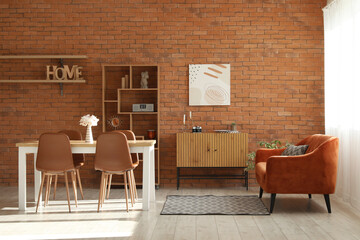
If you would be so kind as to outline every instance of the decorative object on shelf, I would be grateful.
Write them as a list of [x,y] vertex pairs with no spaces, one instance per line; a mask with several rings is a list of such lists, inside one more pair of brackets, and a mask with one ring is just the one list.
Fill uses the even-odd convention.
[[122,120],[120,120],[119,116],[115,115],[111,116],[107,121],[107,122],[109,125],[110,126],[114,129],[117,129],[122,124]]
[[191,121],[191,127],[194,127],[194,124],[192,116],[192,111],[190,111],[189,114],[189,118]]
[[91,127],[93,126],[97,126],[97,123],[99,120],[96,116],[88,114],[82,117],[81,117],[80,121],[80,125],[88,127],[87,128],[85,142],[89,143],[93,143],[93,138],[92,131]]
[[184,114],[183,117],[182,132],[185,132],[186,126],[186,114]]
[[239,131],[225,130],[214,130],[214,132],[221,133],[239,133]]
[[129,88],[129,76],[127,75],[125,75],[125,88]]
[[144,71],[146,72],[141,72],[141,80],[140,85],[141,83],[141,88],[148,88],[148,80],[149,76],[148,71]]
[[230,105],[230,64],[189,64],[189,106],[196,105]]
[[231,124],[231,131],[237,131],[237,127],[235,122]]
[[202,130],[202,127],[200,126],[195,126],[192,128],[192,132],[195,133],[199,133],[200,132],[201,134]]
[[124,89],[126,88],[126,81],[125,77],[122,77],[121,84],[121,88]]
[[154,130],[147,130],[147,134],[149,139],[155,139],[156,137],[156,131]]
[[133,112],[153,112],[154,110],[154,104],[132,104],[132,108]]
[[[81,70],[82,68],[77,65],[73,65],[71,69],[71,71],[68,65],[59,66],[53,65],[54,66],[47,65],[46,67],[46,71],[47,79],[45,80],[50,80],[50,76],[52,75],[52,80],[67,80],[71,79],[76,80],[85,80],[81,77],[82,73]],[[51,69],[52,66],[52,71]]]

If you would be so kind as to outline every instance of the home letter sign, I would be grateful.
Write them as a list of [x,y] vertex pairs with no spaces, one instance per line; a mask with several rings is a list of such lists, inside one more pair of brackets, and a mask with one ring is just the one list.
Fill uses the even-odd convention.
[[[76,65],[73,65],[71,69],[71,71],[68,65],[64,65],[63,67],[59,67],[54,65],[53,66],[47,65],[47,80],[83,80],[82,76],[81,78],[82,73],[81,70],[83,68]],[[52,76],[52,79],[50,79],[50,76]]]

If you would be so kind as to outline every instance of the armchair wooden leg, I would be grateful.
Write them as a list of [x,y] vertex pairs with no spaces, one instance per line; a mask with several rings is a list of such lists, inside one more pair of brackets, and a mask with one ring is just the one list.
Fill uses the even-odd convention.
[[275,201],[276,195],[276,193],[272,193],[271,196],[270,211],[271,214],[273,211]]
[[329,213],[331,213],[331,209],[330,200],[329,194],[324,194],[324,196],[328,212]]
[[312,195],[310,194],[308,194],[309,199],[313,198],[312,197]]
[[259,197],[260,198],[262,198],[263,192],[263,190],[260,186]]

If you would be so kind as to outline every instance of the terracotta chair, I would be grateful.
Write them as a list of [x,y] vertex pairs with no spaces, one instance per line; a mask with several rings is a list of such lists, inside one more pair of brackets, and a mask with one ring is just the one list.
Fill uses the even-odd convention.
[[71,212],[67,173],[70,172],[71,174],[74,191],[76,206],[77,204],[75,180],[75,169],[71,149],[70,142],[68,136],[62,133],[45,133],[40,136],[36,162],[36,169],[42,172],[42,179],[37,202],[36,211],[37,213],[42,190],[44,185],[45,177],[47,178],[46,190],[44,200],[44,206],[46,206],[46,202],[48,201],[50,192],[50,177],[60,174],[64,174],[66,187],[68,204],[69,212]]
[[[78,182],[80,191],[82,198],[83,200],[84,198],[82,186],[79,169],[85,164],[85,155],[83,154],[73,154],[73,158],[74,164],[76,171],[76,175]],[[70,140],[83,140],[81,132],[76,130],[62,130],[58,132],[61,133],[63,133],[67,135],[68,136]],[[54,198],[55,200],[58,175],[55,176],[54,189],[54,191],[53,200]]]
[[[137,199],[138,197],[137,192],[135,179],[133,170],[132,170],[127,174],[131,175],[129,177],[129,187],[130,189],[130,180],[132,184],[131,185],[132,186],[131,191],[131,199],[132,207],[135,201],[135,197]],[[135,140],[136,138],[134,133],[130,130],[116,130],[112,132],[121,133],[122,133],[126,135],[127,140]],[[139,158],[137,153],[131,153],[132,161],[135,168],[139,165]],[[108,183],[107,188],[107,197],[105,198],[109,199],[110,189],[111,187],[112,175],[109,175],[107,182]]]
[[[128,203],[127,180],[127,174],[129,177],[129,172],[135,168],[135,166],[132,162],[130,151],[125,134],[121,133],[112,132],[102,134],[98,137],[96,146],[95,163],[95,170],[102,171],[100,187],[99,196],[98,208],[98,212],[105,199],[107,180],[110,175],[115,174],[120,175],[124,175],[124,183],[126,203],[126,207],[128,212]],[[132,187],[130,187],[131,192]]]
[[337,172],[338,157],[339,139],[331,136],[316,134],[306,138],[295,145],[308,145],[309,147],[304,155],[292,156],[280,156],[285,149],[259,149],[256,153],[256,164],[255,169],[257,182],[260,186],[259,199],[264,191],[271,194],[270,214],[274,209],[275,198],[277,193],[286,194],[308,194],[310,199],[312,194],[323,194],[326,202],[328,212],[331,213],[330,199],[329,195],[335,192]]

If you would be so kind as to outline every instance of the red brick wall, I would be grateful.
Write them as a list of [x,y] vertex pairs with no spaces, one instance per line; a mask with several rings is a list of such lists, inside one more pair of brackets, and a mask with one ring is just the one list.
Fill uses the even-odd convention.
[[[295,143],[307,135],[324,132],[323,33],[322,9],[326,4],[326,0],[317,1],[307,0],[238,0],[234,1],[186,0],[159,1],[155,0],[101,1],[78,0],[48,1],[21,1],[3,0],[0,4],[0,54],[83,54],[90,58],[83,60],[66,60],[65,64],[82,66],[86,84],[64,84],[64,96],[60,96],[58,84],[0,84],[0,185],[17,185],[17,150],[14,143],[36,138],[43,132],[68,128],[81,130],[85,135],[85,128],[78,125],[79,118],[88,112],[101,118],[101,63],[138,64],[156,64],[160,65],[161,157],[161,183],[166,186],[174,186],[176,174],[175,133],[181,131],[181,123],[184,112],[193,111],[195,123],[207,131],[225,128],[234,121],[240,130],[249,133],[249,151],[255,150],[257,141],[278,139]],[[231,106],[213,107],[188,107],[188,64],[231,63]],[[0,60],[0,78],[23,79],[42,78],[49,60]],[[93,170],[92,156],[87,156],[88,164],[81,171],[85,186],[98,186],[99,175]],[[233,184],[237,181],[208,181],[188,180],[185,185],[193,186]],[[95,139],[101,131],[102,122],[93,128]],[[32,168],[31,156],[29,156],[28,171]],[[27,180],[32,183],[32,176]]]

